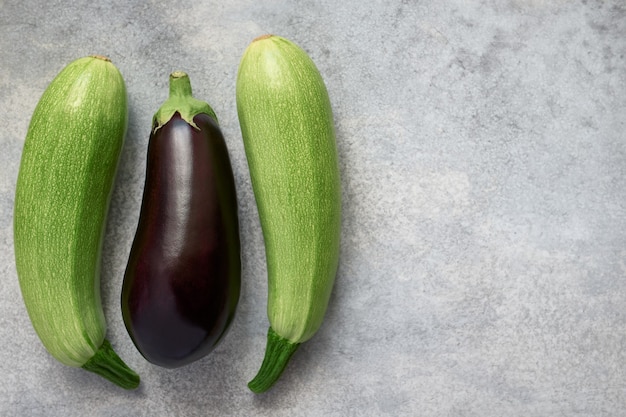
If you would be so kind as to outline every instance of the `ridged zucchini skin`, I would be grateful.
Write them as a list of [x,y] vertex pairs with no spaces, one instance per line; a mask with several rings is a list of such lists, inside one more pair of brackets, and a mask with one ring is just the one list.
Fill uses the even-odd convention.
[[31,321],[45,348],[61,363],[94,371],[125,388],[135,388],[140,380],[117,356],[105,339],[106,324],[100,297],[100,256],[110,197],[127,125],[128,115],[126,89],[122,75],[107,57],[90,56],[75,60],[65,67],[48,86],[34,111],[25,140],[16,187],[14,207],[14,243],[16,266],[22,295]]
[[270,323],[265,359],[258,374],[249,384],[251,391],[262,392],[269,389],[278,378],[298,345],[310,339],[321,326],[335,279],[339,256],[341,209],[340,179],[333,118],[327,90],[319,71],[307,53],[292,42],[280,36],[266,35],[253,40],[244,53],[239,67],[236,91],[238,116],[265,243],[268,274],[268,316]]

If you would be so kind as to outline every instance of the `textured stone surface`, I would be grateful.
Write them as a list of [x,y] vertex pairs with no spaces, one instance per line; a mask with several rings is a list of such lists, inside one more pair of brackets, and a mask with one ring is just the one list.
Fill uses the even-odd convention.
[[[0,415],[13,416],[497,416],[621,416],[626,406],[626,7],[622,1],[507,0],[503,1],[315,1],[149,2],[116,0],[100,5],[88,1],[0,1],[0,271]],[[59,365],[43,349],[31,327],[21,299],[13,260],[12,207],[20,155],[30,116],[47,83],[71,60],[92,53],[109,55],[126,78],[130,103],[130,125],[113,196],[103,255],[102,292],[111,342],[118,352],[142,377],[141,389],[127,393],[89,373]],[[196,95],[210,102],[220,119],[232,158],[238,189],[244,266],[242,296],[236,320],[224,342],[210,356],[183,369],[167,370],[151,366],[137,353],[124,328],[119,308],[121,281],[140,206],[150,119],[167,94],[167,75],[178,68],[190,74]],[[267,325],[264,250],[236,116],[235,81],[239,57],[252,38],[267,32],[289,37],[309,52],[326,80],[335,112],[343,185],[344,222],[341,263],[327,318],[320,332],[297,352],[280,382],[267,394],[256,396],[245,387],[261,362]]]

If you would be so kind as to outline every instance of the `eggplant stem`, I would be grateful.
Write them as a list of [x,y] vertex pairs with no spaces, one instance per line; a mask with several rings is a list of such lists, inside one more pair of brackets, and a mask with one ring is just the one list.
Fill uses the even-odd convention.
[[177,113],[190,125],[197,130],[200,130],[193,120],[196,115],[204,113],[210,116],[217,124],[218,120],[213,110],[208,103],[197,99],[193,97],[189,76],[184,71],[176,71],[170,74],[169,97],[162,105],[155,114],[153,118],[153,131],[155,132],[164,125]]
[[301,344],[291,342],[275,333],[275,332],[270,326],[267,336],[267,343],[264,358],[261,367],[256,375],[248,384],[249,389],[256,393],[262,393],[270,389],[280,377],[287,365],[291,357]]

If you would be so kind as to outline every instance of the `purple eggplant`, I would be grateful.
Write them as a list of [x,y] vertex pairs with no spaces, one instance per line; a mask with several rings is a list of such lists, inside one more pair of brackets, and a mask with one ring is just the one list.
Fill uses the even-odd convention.
[[155,115],[148,147],[145,185],[139,221],[124,278],[121,301],[124,323],[136,347],[147,360],[162,367],[173,368],[187,364],[207,355],[223,337],[233,319],[239,298],[241,271],[240,245],[235,184],[227,148],[213,111],[207,104],[192,97],[189,77],[183,72],[174,72],[170,77],[170,96]]

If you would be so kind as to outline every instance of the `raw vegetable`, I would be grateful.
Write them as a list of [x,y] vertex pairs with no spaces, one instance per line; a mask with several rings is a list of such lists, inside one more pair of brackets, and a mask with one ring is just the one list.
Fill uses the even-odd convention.
[[236,93],[238,114],[265,243],[268,274],[268,316],[270,324],[264,360],[257,375],[248,385],[253,392],[265,392],[276,382],[298,346],[312,337],[320,327],[326,310],[337,270],[340,238],[340,182],[332,112],[326,88],[320,74],[312,60],[303,50],[287,39],[272,35],[265,35],[254,40],[245,51],[239,67]]
[[189,77],[184,72],[173,72],[170,77],[170,96],[155,115],[148,147],[146,178],[141,212],[124,279],[122,294],[122,309],[125,325],[135,345],[147,360],[160,366],[171,368],[187,364],[208,354],[224,336],[234,316],[239,297],[241,268],[239,232],[235,183],[225,142],[213,111],[208,104],[192,97]]
[[109,59],[101,56],[91,56],[76,60],[63,69],[47,88],[34,111],[25,141],[16,188],[14,215],[14,238],[16,265],[22,294],[31,321],[46,349],[63,364],[92,371],[127,389],[136,388],[140,378],[118,357],[105,337],[106,325],[100,297],[100,261],[102,242],[112,187],[127,125],[127,100],[123,77]]

